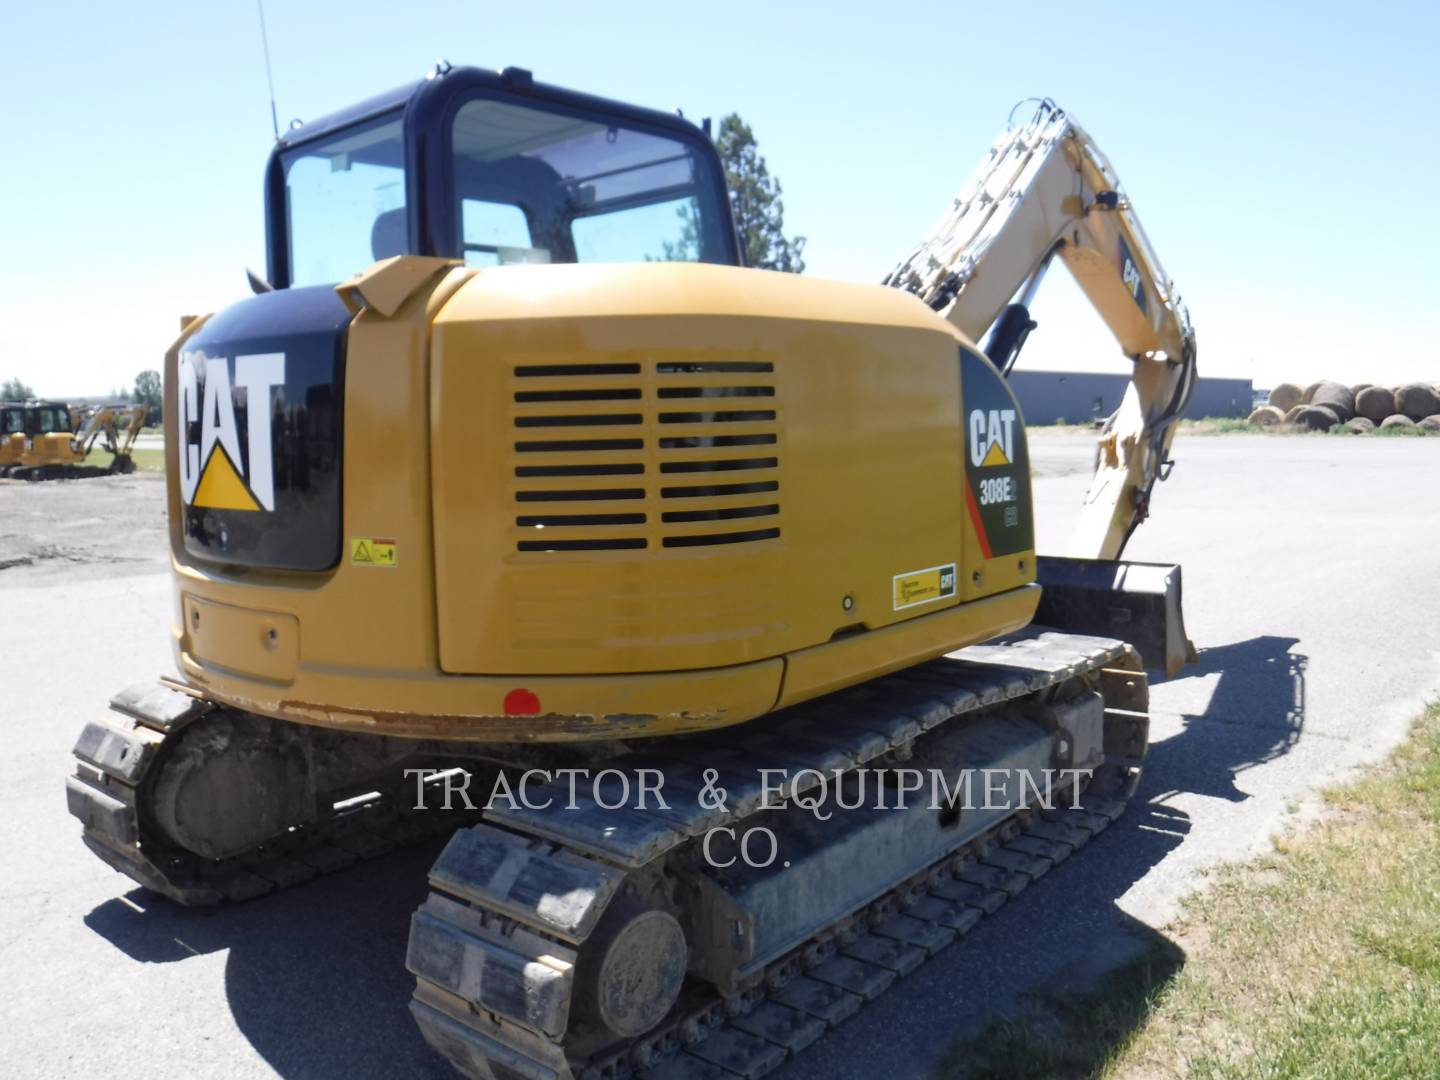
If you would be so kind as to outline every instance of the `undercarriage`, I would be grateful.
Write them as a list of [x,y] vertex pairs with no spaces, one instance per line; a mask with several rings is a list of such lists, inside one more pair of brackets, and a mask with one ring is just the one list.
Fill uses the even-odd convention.
[[457,744],[350,735],[237,712],[174,685],[133,687],[81,735],[67,797],[94,853],[147,888],[189,905],[247,900],[448,831],[455,833],[430,873],[431,895],[413,917],[407,963],[418,982],[411,1009],[427,1041],[465,1075],[481,1077],[754,1077],[776,1066],[952,942],[1118,817],[1137,782],[1148,740],[1147,685],[1135,650],[1116,640],[1034,630],[1000,643],[977,646],[746,724],[704,735],[570,747]]
[[134,459],[126,454],[116,455],[109,466],[58,463],[29,465],[15,465],[0,467],[0,478],[21,479],[31,481],[66,479],[84,479],[135,472]]

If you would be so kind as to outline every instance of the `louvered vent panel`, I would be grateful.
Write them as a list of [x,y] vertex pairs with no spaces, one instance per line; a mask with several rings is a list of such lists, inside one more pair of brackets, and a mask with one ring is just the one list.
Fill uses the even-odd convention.
[[773,363],[745,361],[699,362],[655,362],[647,371],[638,363],[567,363],[518,365],[514,368],[512,413],[516,551],[557,552],[677,548],[745,544],[780,536],[779,463],[781,444]]
[[662,545],[669,548],[740,544],[777,538],[780,534],[779,472],[780,432],[775,374],[772,362],[709,362],[657,363],[655,373]]
[[524,552],[590,551],[647,548],[645,500],[645,421],[641,367],[638,363],[521,364],[514,369],[513,405],[516,550]]

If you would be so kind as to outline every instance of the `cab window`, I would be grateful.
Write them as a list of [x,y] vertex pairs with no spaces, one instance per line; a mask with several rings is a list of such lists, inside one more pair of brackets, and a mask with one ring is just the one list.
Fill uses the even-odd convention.
[[28,433],[37,434],[70,433],[68,408],[49,406],[41,406],[33,410],[32,417],[33,429]]
[[289,230],[290,285],[336,284],[378,260],[409,251],[406,216],[402,121],[398,113],[392,117],[356,126],[304,145],[281,156],[285,177],[286,218]]
[[680,138],[618,123],[612,117],[518,105],[479,97],[458,108],[451,131],[453,177],[466,261],[472,265],[557,262],[728,261],[722,223],[723,188],[696,150]]

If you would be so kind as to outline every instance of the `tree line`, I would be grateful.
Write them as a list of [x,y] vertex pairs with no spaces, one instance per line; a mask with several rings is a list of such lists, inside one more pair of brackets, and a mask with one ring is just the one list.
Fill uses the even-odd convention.
[[[158,426],[162,420],[163,384],[159,371],[147,370],[138,373],[132,389],[116,388],[110,396],[112,400],[144,404],[147,408],[146,426]],[[31,386],[18,377],[10,377],[0,384],[0,402],[22,402],[35,399],[37,395]]]

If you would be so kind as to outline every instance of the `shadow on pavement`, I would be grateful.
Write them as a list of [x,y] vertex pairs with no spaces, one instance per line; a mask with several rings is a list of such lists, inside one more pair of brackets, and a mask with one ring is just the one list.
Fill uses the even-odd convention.
[[[1174,959],[1154,966],[1152,990],[1172,977],[1184,960],[1167,938],[1120,910],[1118,899],[1186,839],[1189,816],[1163,801],[1174,792],[1192,792],[1239,800],[1235,774],[1288,752],[1304,724],[1304,657],[1288,652],[1295,638],[1266,637],[1205,650],[1185,677],[1222,673],[1206,713],[1187,718],[1180,733],[1153,746],[1142,785],[1129,812],[1078,855],[1040,880],[951,948],[774,1074],[784,1079],[885,1076],[890,1080],[933,1075],[947,1046],[974,1036],[1042,990],[1086,984],[1143,953]],[[444,844],[434,841],[267,898],[212,912],[183,909],[138,890],[97,907],[85,918],[88,926],[138,962],[169,963],[227,948],[226,989],[236,1024],[278,1074],[291,1078],[452,1077],[448,1068],[422,1041],[406,1010],[413,984],[403,964],[411,912],[425,899],[427,870]],[[1143,1008],[1113,1026],[1112,1045],[1144,1019]]]
[[1283,756],[1296,745],[1305,724],[1307,656],[1291,651],[1299,639],[1275,636],[1265,636],[1201,651],[1198,662],[1185,668],[1182,678],[1220,676],[1204,714],[1183,716],[1183,734],[1152,745],[1142,795],[1157,799],[1164,793],[1188,792],[1238,802],[1249,797],[1238,789],[1234,780],[1240,772]]
[[433,841],[277,894],[219,910],[186,909],[140,889],[96,907],[84,921],[132,958],[145,963],[168,963],[228,948],[226,991],[236,1025],[280,1076],[313,1080],[409,1077],[453,1080],[454,1074],[423,1042],[407,1008],[414,982],[403,966],[411,914],[425,899],[428,867],[437,859],[444,842]]
[[[833,1077],[911,1080],[937,1076],[1010,1075],[987,1071],[970,1045],[995,1023],[1056,992],[1084,992],[1115,968],[1147,953],[1175,957],[1157,977],[1167,982],[1184,962],[1177,948],[1161,934],[1122,911],[1116,903],[1134,883],[1182,843],[1190,828],[1189,816],[1173,807],[1136,801],[1126,814],[1086,847],[977,926],[967,938],[916,971],[903,984],[870,1004],[860,1015],[829,1034],[774,1075],[779,1080],[810,1080]],[[1044,1069],[1027,1075],[1046,1079],[1055,1074]],[[1123,1039],[1129,1029],[1115,1029],[1113,1039]]]

